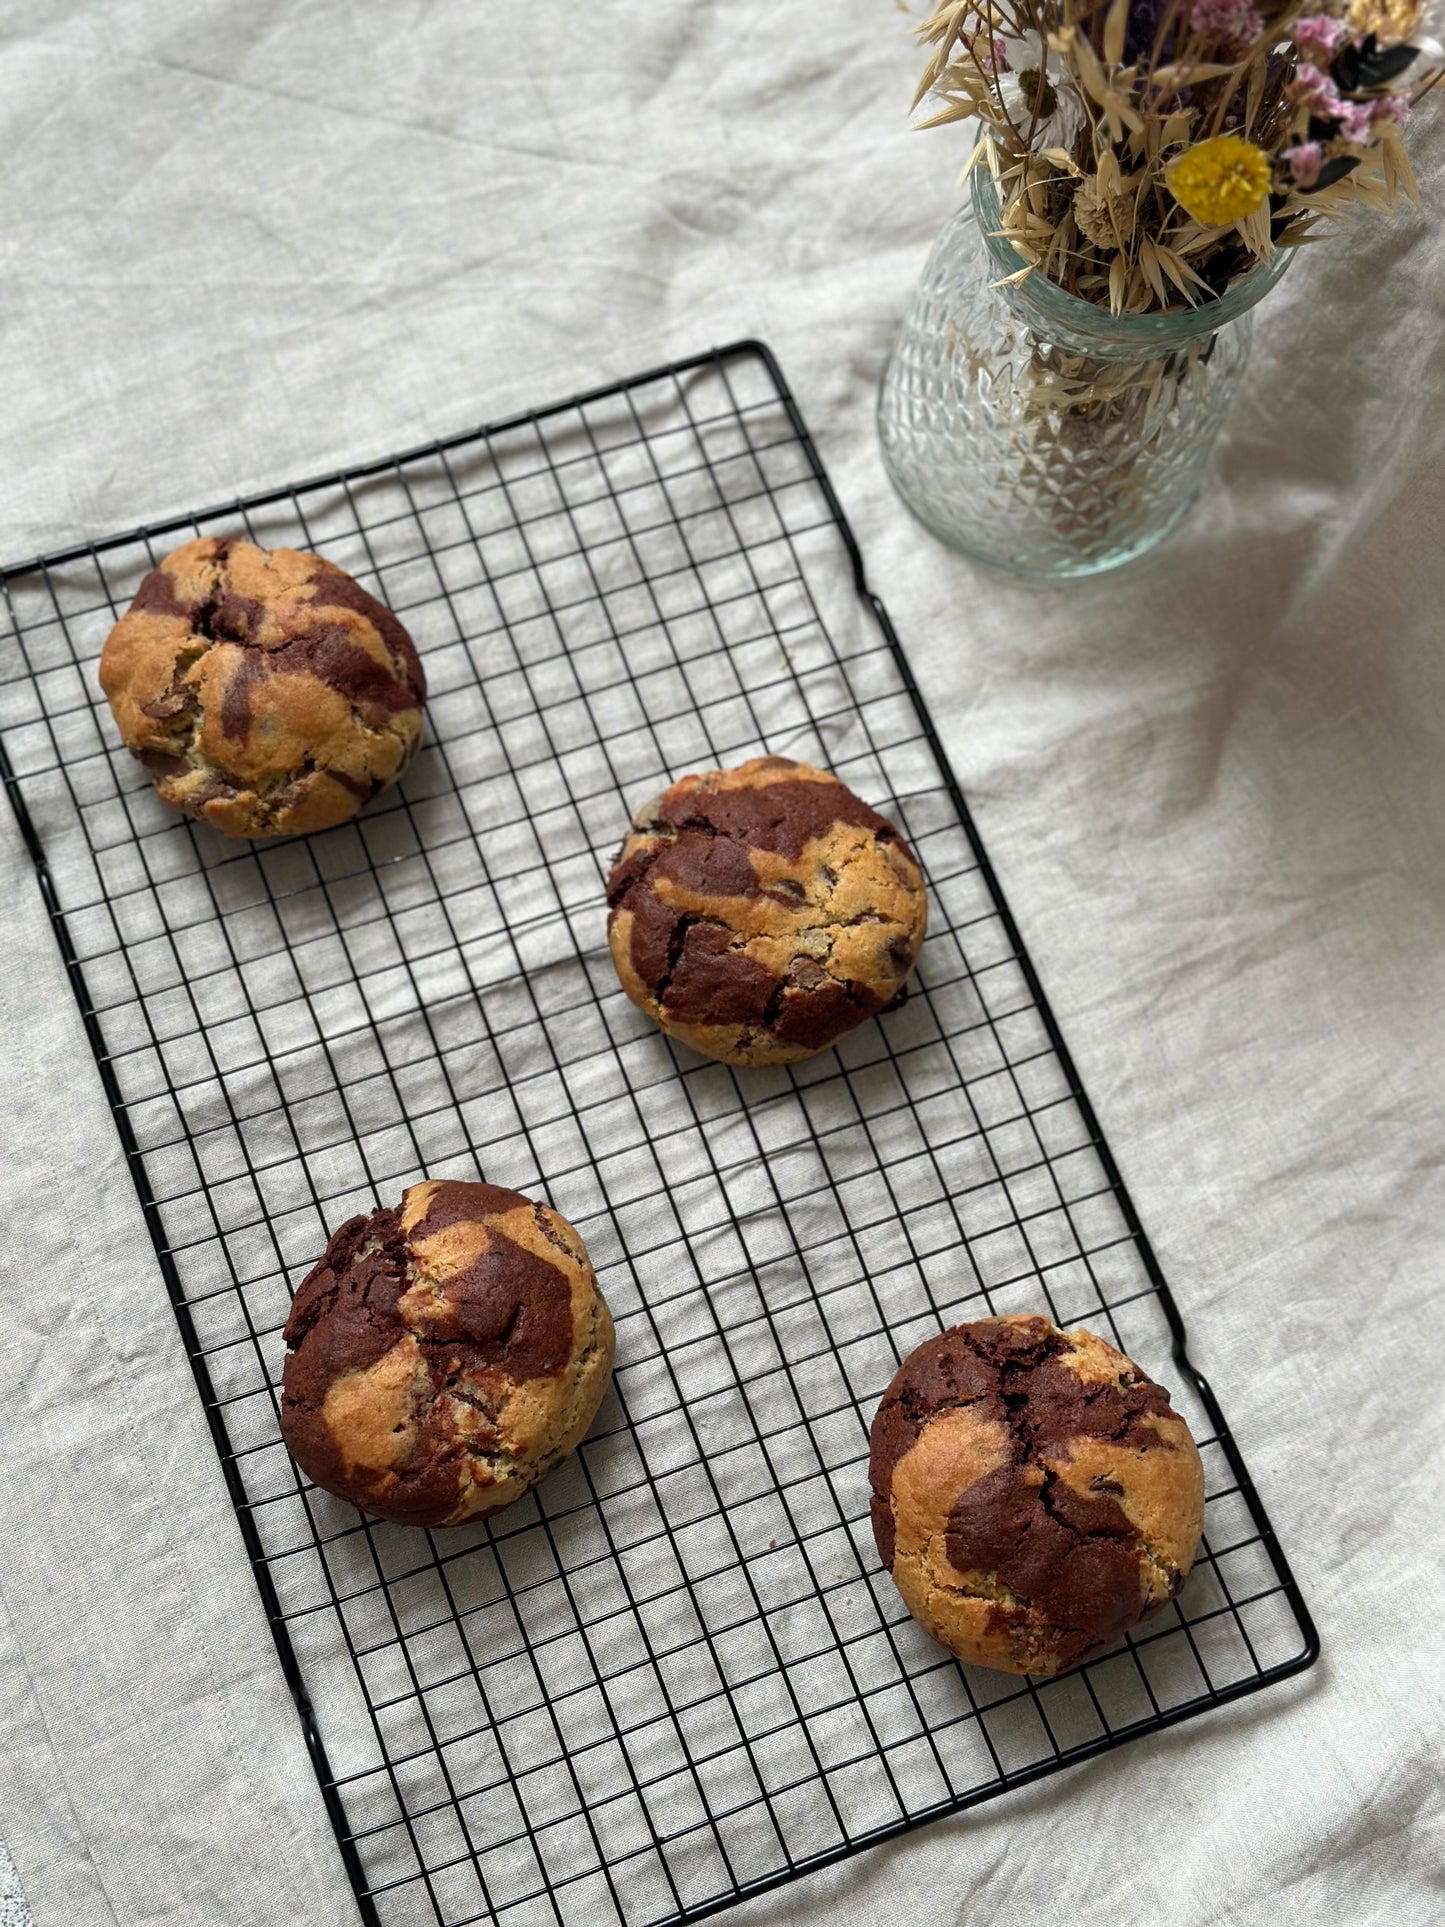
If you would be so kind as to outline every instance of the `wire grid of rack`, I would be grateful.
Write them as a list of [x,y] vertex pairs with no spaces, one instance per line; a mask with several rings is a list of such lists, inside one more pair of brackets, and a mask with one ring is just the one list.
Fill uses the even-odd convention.
[[[0,722],[5,771],[120,1130],[351,1881],[367,1922],[656,1923],[699,1918],[814,1866],[1302,1670],[1318,1651],[1314,1630],[1212,1395],[1185,1360],[1182,1329],[798,410],[766,348],[744,342],[467,436],[6,571]],[[1057,1682],[1021,1681],[959,1666],[911,1622],[878,1564],[867,1525],[867,1425],[900,1356],[949,1322],[1023,1308],[1097,1328],[1170,1385],[1201,1442],[1209,1486],[1205,1548],[1180,1600],[1109,1654]],[[492,1521],[431,1535],[372,1522],[301,1480],[279,1440],[276,1398],[288,1297],[337,1225],[423,1176],[476,1176],[546,1197],[583,1231],[618,1323],[617,1378],[586,1445],[526,1501]],[[601,882],[633,808],[683,772],[767,751],[824,764],[901,825],[929,874],[931,926],[912,996],[817,1059],[788,1069],[737,1071],[705,1061],[657,1034],[621,995],[605,947]],[[243,528],[260,542],[320,549],[395,607],[421,647],[431,691],[427,745],[403,783],[349,827],[272,846],[235,843],[169,815],[115,737],[94,677],[101,641],[148,567],[178,539]]]

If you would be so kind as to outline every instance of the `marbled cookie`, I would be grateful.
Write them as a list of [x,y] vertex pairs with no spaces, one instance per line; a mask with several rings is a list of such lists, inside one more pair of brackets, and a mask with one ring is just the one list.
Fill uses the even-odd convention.
[[669,1033],[713,1058],[744,1065],[781,1063],[813,1056],[894,1000],[917,961],[926,925],[926,896],[919,866],[897,829],[832,776],[806,764],[766,756],[734,768],[687,775],[638,813],[608,879],[609,941],[620,980],[629,998]]
[[402,772],[421,739],[426,686],[415,648],[397,617],[345,573],[316,555],[284,549],[267,551],[239,538],[201,538],[174,551],[149,573],[104,645],[98,676],[126,745],[148,768],[164,801],[230,835],[251,838],[313,832],[342,823]]
[[481,1183],[428,1181],[408,1188],[398,1206],[347,1222],[297,1291],[287,1324],[281,1422],[284,1439],[299,1465],[317,1484],[371,1514],[402,1524],[442,1527],[489,1515],[516,1501],[581,1441],[607,1388],[613,1361],[613,1326],[580,1237],[561,1215],[512,1191]]
[[908,1608],[925,1629],[962,1659],[1015,1674],[1056,1675],[1103,1648],[1177,1593],[1194,1559],[1202,1529],[1204,1482],[1198,1449],[1165,1392],[1115,1349],[1085,1330],[1062,1332],[1043,1317],[1015,1316],[960,1325],[919,1346],[902,1364],[877,1411],[871,1431],[872,1516],[878,1550]]

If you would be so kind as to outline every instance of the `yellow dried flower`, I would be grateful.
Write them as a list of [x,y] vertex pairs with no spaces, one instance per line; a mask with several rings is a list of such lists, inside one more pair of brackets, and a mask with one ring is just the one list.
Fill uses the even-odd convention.
[[1352,38],[1360,41],[1372,33],[1382,46],[1392,46],[1410,41],[1421,23],[1424,11],[1423,0],[1350,0],[1345,16]]
[[1196,220],[1205,226],[1227,226],[1256,212],[1268,198],[1271,174],[1269,158],[1262,150],[1234,134],[1213,138],[1189,149],[1169,171],[1168,179],[1173,198]]

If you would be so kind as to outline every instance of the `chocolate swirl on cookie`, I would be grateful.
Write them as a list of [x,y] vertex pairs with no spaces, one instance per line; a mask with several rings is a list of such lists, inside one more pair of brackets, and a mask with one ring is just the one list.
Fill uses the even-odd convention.
[[917,959],[926,923],[926,899],[917,860],[894,826],[829,774],[804,764],[767,756],[733,769],[690,774],[638,813],[608,880],[609,940],[623,989],[665,1030],[713,1057],[740,1064],[785,1063],[815,1054],[896,999]]
[[288,1353],[283,1376],[282,1431],[292,1455],[315,1482],[368,1512],[398,1523],[438,1527],[490,1514],[515,1501],[582,1438],[611,1376],[612,1323],[579,1237],[560,1215],[514,1192],[480,1183],[430,1182],[411,1187],[397,1206],[343,1224],[295,1295],[284,1335]]
[[128,748],[145,763],[163,800],[231,835],[254,837],[310,832],[344,822],[403,770],[421,737],[425,684],[416,649],[396,616],[337,567],[314,555],[285,549],[266,551],[243,539],[204,538],[178,548],[144,578],[129,609],[111,631],[100,658],[100,680]]
[[1192,1562],[1202,1526],[1203,1477],[1197,1448],[1163,1391],[1119,1353],[1086,1331],[1063,1333],[1042,1317],[1011,1317],[960,1325],[916,1348],[897,1373],[873,1420],[870,1470],[873,1526],[879,1554],[916,1619],[961,1657],[1006,1671],[1053,1675],[1098,1651],[1178,1592]]

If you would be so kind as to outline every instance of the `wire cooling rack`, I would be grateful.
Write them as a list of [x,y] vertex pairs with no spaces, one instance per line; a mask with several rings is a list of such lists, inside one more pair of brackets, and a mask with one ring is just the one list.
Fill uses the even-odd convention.
[[[1212,1395],[1184,1358],[1182,1328],[802,420],[767,350],[746,342],[415,452],[8,570],[0,718],[5,773],[116,1118],[346,1865],[367,1923],[653,1924],[699,1918],[820,1864],[1302,1670],[1318,1652],[1314,1630]],[[1170,1386],[1201,1442],[1209,1486],[1205,1548],[1179,1602],[1109,1654],[1057,1682],[1021,1681],[959,1666],[912,1623],[877,1561],[868,1527],[867,1425],[900,1356],[947,1323],[1029,1308],[1101,1331]],[[301,1480],[279,1440],[276,1395],[288,1298],[337,1225],[425,1175],[486,1178],[546,1198],[581,1228],[618,1321],[616,1384],[577,1457],[495,1521],[431,1535],[370,1521]],[[660,1036],[621,995],[606,951],[601,882],[633,808],[683,772],[771,751],[824,764],[901,825],[929,874],[931,928],[910,999],[802,1066],[735,1072]],[[399,611],[427,660],[428,743],[403,783],[347,828],[271,846],[234,843],[169,815],[117,739],[95,682],[100,644],[149,565],[182,538],[233,530],[327,554]]]

